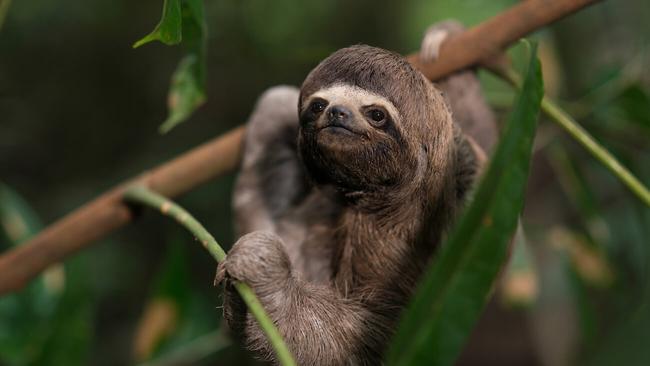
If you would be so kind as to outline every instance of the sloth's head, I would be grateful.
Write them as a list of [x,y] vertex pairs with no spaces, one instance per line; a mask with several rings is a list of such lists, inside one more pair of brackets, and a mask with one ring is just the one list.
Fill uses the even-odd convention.
[[344,192],[359,193],[413,186],[424,184],[439,186],[447,172],[447,167],[450,157],[453,134],[451,115],[441,95],[424,76],[399,55],[382,49],[363,45],[340,49],[321,62],[308,76],[302,85],[299,103],[300,131],[298,143],[300,153],[308,173],[316,184],[333,185]]

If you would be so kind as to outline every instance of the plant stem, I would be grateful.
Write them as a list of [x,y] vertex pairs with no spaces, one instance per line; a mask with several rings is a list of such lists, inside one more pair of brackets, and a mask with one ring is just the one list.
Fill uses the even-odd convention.
[[548,98],[544,97],[542,101],[542,110],[583,146],[630,189],[637,197],[647,205],[650,206],[650,192],[647,187],[616,159],[608,150],[603,147],[581,126],[569,115],[556,104]]
[[[542,111],[550,118],[554,121],[608,169],[644,203],[650,207],[650,190],[626,168],[605,148],[601,145],[576,121],[572,117],[549,98],[545,96],[542,100],[541,105]],[[510,67],[495,74],[517,88],[519,88],[521,84],[520,78],[516,71]]]
[[[125,191],[124,198],[127,202],[137,203],[157,209],[163,214],[172,218],[193,234],[218,262],[223,261],[226,256],[225,252],[210,233],[188,212],[183,208],[174,202],[142,185],[135,185]],[[293,358],[277,328],[271,320],[252,290],[247,284],[240,282],[235,282],[234,286],[261,327],[274,349],[281,365],[290,366],[295,366],[296,364]]]

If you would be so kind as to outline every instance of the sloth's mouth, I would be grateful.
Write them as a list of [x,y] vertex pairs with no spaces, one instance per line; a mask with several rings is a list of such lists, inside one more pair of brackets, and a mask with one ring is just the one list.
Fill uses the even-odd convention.
[[351,129],[341,126],[333,125],[328,125],[320,129],[322,132],[322,130],[326,130],[331,131],[337,133],[354,134],[358,134],[356,132],[351,130]]
[[330,122],[318,129],[318,133],[324,130],[335,133],[340,134],[345,134],[364,135],[359,131],[357,131],[349,126],[349,125],[344,124],[335,122]]

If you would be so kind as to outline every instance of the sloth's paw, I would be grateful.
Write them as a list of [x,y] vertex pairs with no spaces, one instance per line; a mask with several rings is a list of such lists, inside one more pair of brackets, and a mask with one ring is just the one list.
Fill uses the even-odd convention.
[[289,259],[286,253],[281,239],[276,234],[260,231],[255,231],[241,237],[232,247],[224,261],[219,264],[215,280],[215,284],[224,280],[232,280],[244,282],[253,287],[269,284],[279,284],[291,277],[291,267]]
[[419,54],[422,61],[425,62],[434,62],[439,56],[441,46],[444,41],[451,36],[461,33],[464,29],[464,27],[460,22],[453,20],[447,20],[435,24],[429,27],[425,33],[421,45]]

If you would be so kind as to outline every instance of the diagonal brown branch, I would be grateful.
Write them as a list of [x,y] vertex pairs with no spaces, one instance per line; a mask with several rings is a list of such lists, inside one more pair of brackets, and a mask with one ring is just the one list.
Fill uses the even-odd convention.
[[440,50],[440,57],[436,62],[423,64],[415,53],[407,56],[408,60],[425,75],[430,79],[434,80],[466,67],[480,63],[485,63],[489,65],[509,46],[523,37],[584,7],[595,3],[600,0],[525,0],[475,27],[469,29],[455,38],[443,43]]
[[131,221],[133,217],[130,210],[122,199],[125,189],[134,183],[138,182],[168,197],[174,197],[186,192],[199,185],[235,169],[240,159],[240,149],[244,128],[240,127],[200,146],[148,172],[107,192],[64,217],[48,227],[28,242],[13,249],[0,256],[0,294],[18,290],[47,267],[62,260],[88,245]]
[[[240,158],[243,127],[239,127],[196,148],[138,177],[107,192],[54,223],[28,242],[3,254],[0,258],[0,295],[18,290],[47,267],[62,260],[131,221],[133,217],[129,209],[122,199],[125,187],[137,181],[168,197],[175,197],[192,189],[207,181],[231,172],[236,168]],[[443,43],[439,59],[434,63],[422,64],[416,54],[409,55],[408,60],[428,77],[434,80],[466,67],[495,59],[498,54],[518,39],[550,23],[558,20],[599,0],[526,0],[479,25]]]

